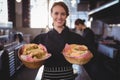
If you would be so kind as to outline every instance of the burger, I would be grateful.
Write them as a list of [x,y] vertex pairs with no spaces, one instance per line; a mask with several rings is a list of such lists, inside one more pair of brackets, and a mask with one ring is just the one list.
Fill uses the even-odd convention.
[[46,46],[41,45],[43,44],[38,44],[30,43],[32,44],[27,44],[23,45],[22,49],[20,50],[22,50],[21,57],[23,60],[30,61],[35,61],[45,59],[51,55],[49,54],[48,53],[45,47]]

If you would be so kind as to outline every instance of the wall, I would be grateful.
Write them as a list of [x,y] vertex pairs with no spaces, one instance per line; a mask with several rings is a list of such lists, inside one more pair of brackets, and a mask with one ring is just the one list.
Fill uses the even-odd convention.
[[16,26],[14,27],[21,27],[22,25],[22,2],[18,3],[17,1],[15,4],[16,8],[15,9],[16,21],[16,25],[15,23]]
[[31,40],[36,36],[41,33],[43,33],[47,31],[45,29],[37,28],[18,28],[15,30],[22,32],[24,34],[29,34],[30,36],[30,40]]
[[119,36],[120,32],[120,27],[117,26],[111,27],[107,24],[102,22],[103,21],[95,20],[91,23],[91,28],[94,32],[96,35],[101,35],[103,39],[104,38],[105,38],[109,36],[109,37],[113,37],[115,40],[119,40],[120,42],[120,34]]
[[116,40],[119,40],[120,42],[120,34],[119,36],[120,32],[120,27],[117,26],[109,27],[110,26],[106,24],[105,26],[104,24],[104,35],[103,36],[104,38],[108,36],[111,37],[112,37]]
[[15,9],[16,19],[16,23],[15,27],[14,27],[16,31],[21,32],[26,35],[26,34],[29,35],[30,35],[30,41],[32,39],[37,35],[46,31],[45,29],[37,28],[25,28],[21,25],[23,24],[22,21],[22,2],[18,2],[20,3],[16,2],[15,4],[16,8],[15,7],[16,11]]
[[102,22],[99,20],[93,20],[91,23],[91,28],[96,35],[102,35],[103,33],[103,22]]
[[106,38],[107,36],[112,37],[116,40],[119,40],[120,42],[120,34],[119,36],[120,32],[120,27],[117,26],[109,27],[109,25],[105,24],[104,27],[104,31],[103,38]]
[[112,35],[113,35],[115,40],[119,40],[120,42],[120,27],[115,26],[113,27],[112,28]]

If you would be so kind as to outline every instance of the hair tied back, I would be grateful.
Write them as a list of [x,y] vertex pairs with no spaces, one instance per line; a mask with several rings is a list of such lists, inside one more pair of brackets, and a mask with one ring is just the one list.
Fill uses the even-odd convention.
[[82,22],[85,23],[85,19],[83,19]]

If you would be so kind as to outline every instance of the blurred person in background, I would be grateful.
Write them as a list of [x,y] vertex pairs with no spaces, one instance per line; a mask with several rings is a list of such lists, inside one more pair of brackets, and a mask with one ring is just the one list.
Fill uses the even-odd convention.
[[85,40],[90,47],[94,55],[94,57],[91,61],[84,65],[84,67],[87,72],[91,77],[93,80],[97,80],[96,79],[94,75],[97,75],[96,72],[97,74],[97,70],[99,73],[98,69],[100,68],[98,68],[99,62],[97,62],[101,59],[99,59],[99,55],[97,51],[97,46],[95,40],[95,35],[93,31],[85,25],[85,20],[83,20],[79,18],[77,19],[76,19],[74,23],[75,25],[75,27],[72,31],[76,33],[81,35]]
[[96,48],[95,37],[95,35],[93,31],[85,25],[85,20],[83,20],[79,18],[75,20],[75,30],[73,30],[77,33],[81,34],[83,38],[87,41],[88,44],[95,48]]

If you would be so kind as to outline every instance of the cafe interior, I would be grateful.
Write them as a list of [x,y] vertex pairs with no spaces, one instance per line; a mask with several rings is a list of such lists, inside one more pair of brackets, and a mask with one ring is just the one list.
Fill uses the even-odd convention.
[[75,20],[79,18],[85,20],[85,25],[89,28],[94,32],[95,35],[96,49],[99,60],[94,63],[96,63],[92,69],[95,71],[91,74],[87,73],[85,69],[81,69],[82,66],[77,64],[73,64],[73,67],[75,76],[75,80],[120,80],[120,0],[0,0],[0,80],[41,80],[44,65],[36,69],[31,69],[25,66],[21,60],[19,58],[18,53],[20,48],[25,44],[30,44],[33,39],[39,34],[45,33],[52,29],[52,21],[51,17],[50,12],[51,7],[54,2],[62,1],[66,3],[69,8],[70,14],[67,19],[66,23],[69,28],[72,29],[75,27],[74,24]]

